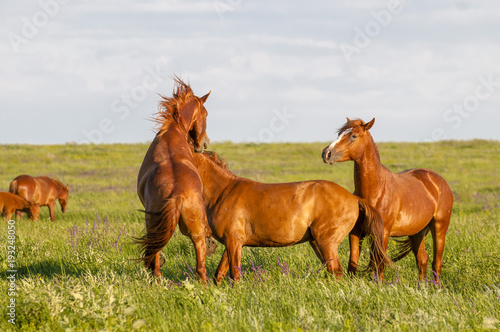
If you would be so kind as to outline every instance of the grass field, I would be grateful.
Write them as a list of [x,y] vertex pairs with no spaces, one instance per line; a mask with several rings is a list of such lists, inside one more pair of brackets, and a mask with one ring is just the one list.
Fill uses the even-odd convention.
[[[70,198],[67,212],[62,214],[57,203],[56,222],[50,222],[47,208],[42,208],[41,219],[36,223],[24,218],[15,222],[15,295],[9,295],[11,284],[7,271],[8,222],[0,222],[0,301],[1,309],[0,330],[45,331],[78,331],[97,330],[120,331],[330,331],[349,330],[412,331],[475,330],[500,329],[500,141],[478,141],[427,143],[383,143],[379,145],[383,163],[394,172],[416,167],[430,168],[443,175],[454,191],[455,203],[445,249],[441,288],[436,289],[430,279],[418,284],[414,258],[409,256],[388,269],[384,284],[376,284],[370,276],[346,277],[339,281],[329,278],[308,244],[285,248],[244,248],[242,260],[244,276],[240,283],[225,282],[220,286],[202,286],[193,275],[194,253],[190,240],[177,232],[165,248],[166,263],[161,272],[167,281],[157,285],[144,268],[132,260],[139,256],[131,238],[142,233],[144,223],[135,189],[136,177],[147,148],[146,144],[85,146],[79,145],[40,146],[0,145],[0,190],[7,190],[11,180],[19,174],[48,175],[70,184]],[[228,160],[231,170],[238,175],[264,182],[283,182],[316,179],[332,180],[353,191],[352,162],[328,166],[321,161],[321,152],[326,143],[296,144],[245,144],[219,143],[210,147]],[[208,275],[213,276],[224,247],[219,245],[216,254],[207,259]],[[346,238],[340,249],[342,265],[347,268],[348,251]],[[8,322],[11,299],[15,300],[15,326]],[[426,240],[427,251],[432,255],[432,242],[429,235]]]

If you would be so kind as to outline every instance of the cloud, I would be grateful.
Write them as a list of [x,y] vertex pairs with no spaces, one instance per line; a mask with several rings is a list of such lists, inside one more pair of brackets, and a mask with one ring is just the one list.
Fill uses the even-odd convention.
[[[199,96],[213,90],[208,102],[210,135],[212,139],[244,141],[268,127],[276,109],[286,109],[297,116],[287,127],[273,135],[274,140],[325,141],[331,139],[331,130],[340,126],[346,116],[368,119],[376,117],[380,140],[426,140],[432,128],[444,127],[452,138],[482,137],[500,139],[498,131],[469,127],[479,118],[488,118],[492,124],[500,120],[498,111],[500,90],[495,92],[455,131],[443,117],[447,109],[473,93],[479,78],[500,73],[497,63],[500,55],[498,9],[485,1],[474,1],[466,8],[453,3],[403,2],[405,8],[377,33],[348,63],[339,45],[353,42],[358,28],[364,30],[367,23],[375,20],[373,13],[387,8],[387,1],[370,1],[341,3],[318,1],[311,2],[187,1],[114,1],[68,2],[25,44],[20,45],[18,53],[14,52],[7,38],[1,40],[0,103],[3,114],[8,114],[0,138],[1,142],[61,143],[86,140],[86,133],[98,128],[103,119],[109,119],[115,129],[102,137],[102,142],[131,142],[152,139],[151,123],[145,120],[155,112],[159,94],[170,94],[173,84],[168,75],[178,74],[189,81]],[[13,1],[1,14],[0,33],[5,36],[10,32],[21,34],[24,22],[32,20],[35,14],[43,10],[38,3],[25,6]],[[151,71],[158,71],[161,81],[151,90],[143,87]],[[396,131],[396,124],[409,122],[422,130]],[[115,109],[131,97],[126,118]],[[36,122],[24,124],[29,136],[16,129],[18,124],[30,118]],[[229,5],[221,16],[216,3]]]

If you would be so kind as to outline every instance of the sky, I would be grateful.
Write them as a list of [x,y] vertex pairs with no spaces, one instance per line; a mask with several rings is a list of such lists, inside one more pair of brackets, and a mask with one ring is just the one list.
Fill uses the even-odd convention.
[[149,120],[157,110],[160,95],[171,96],[174,85],[172,76],[176,75],[189,82],[195,94],[201,96],[212,91],[205,105],[208,111],[207,132],[212,141],[255,142],[326,142],[334,140],[338,128],[349,118],[377,119],[371,131],[376,141],[400,141],[421,142],[448,139],[500,139],[500,7],[497,0],[387,1],[352,0],[346,1],[179,0],[147,1],[114,0],[100,1],[53,0],[25,1],[3,0],[0,4],[0,144],[15,143],[43,144],[148,142],[154,138],[154,123]]

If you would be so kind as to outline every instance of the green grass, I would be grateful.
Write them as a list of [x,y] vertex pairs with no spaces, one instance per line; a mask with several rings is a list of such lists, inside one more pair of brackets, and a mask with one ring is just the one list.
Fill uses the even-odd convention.
[[[366,330],[423,331],[500,329],[500,148],[500,142],[476,140],[420,144],[406,143],[382,143],[379,147],[383,163],[394,172],[416,167],[431,168],[445,177],[454,191],[455,203],[444,256],[442,288],[436,289],[431,280],[418,284],[414,257],[408,257],[387,270],[384,284],[376,284],[370,276],[348,277],[338,281],[328,277],[308,244],[285,248],[244,248],[242,260],[243,279],[233,286],[228,280],[218,287],[201,285],[193,275],[194,253],[190,240],[176,232],[163,251],[167,260],[162,272],[167,281],[155,284],[146,269],[132,260],[138,257],[138,248],[132,245],[132,237],[141,234],[144,224],[135,188],[137,173],[147,148],[147,144],[86,146],[76,145],[40,146],[0,145],[0,190],[7,190],[11,180],[19,174],[48,175],[70,184],[70,198],[66,214],[56,210],[56,222],[50,222],[47,208],[43,208],[40,221],[34,223],[24,218],[16,222],[16,297],[9,296],[7,273],[7,222],[2,222],[0,228],[0,330],[45,331],[129,330],[198,331],[310,331]],[[231,170],[238,175],[265,182],[283,182],[327,178],[353,191],[352,162],[327,166],[321,159],[321,152],[326,143],[294,144],[245,144],[219,143],[210,147],[228,160]],[[215,255],[207,259],[208,275],[213,276],[223,250],[220,244]],[[10,298],[16,298],[16,326],[10,325],[7,314]],[[349,256],[346,239],[339,250],[344,269]],[[432,242],[429,235],[425,244],[432,256]]]

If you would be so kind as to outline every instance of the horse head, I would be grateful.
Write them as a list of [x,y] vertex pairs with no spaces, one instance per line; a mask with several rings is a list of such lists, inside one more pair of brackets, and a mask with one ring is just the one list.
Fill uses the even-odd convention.
[[369,130],[373,125],[375,121],[374,117],[370,122],[366,123],[359,119],[351,120],[347,117],[347,121],[339,130],[337,139],[330,144],[323,150],[322,155],[323,161],[331,165],[337,162],[342,162],[352,160],[358,160],[363,153],[367,140],[371,137]]
[[61,211],[64,213],[66,210],[67,204],[69,197],[69,185],[66,185],[61,192],[61,193],[58,198],[59,202],[61,206]]
[[209,96],[210,92],[202,97],[195,97],[192,102],[185,106],[188,108],[190,107],[193,109],[185,113],[181,111],[181,118],[183,113],[191,114],[191,120],[187,128],[189,138],[192,142],[194,147],[195,152],[200,153],[204,151],[207,148],[210,141],[206,131],[206,121],[208,113],[204,106],[204,104]]
[[36,204],[28,201],[26,201],[26,202],[28,206],[22,211],[26,213],[29,219],[35,221],[39,219],[39,214],[40,210],[39,205]]
[[157,117],[154,119],[160,127],[159,134],[161,136],[169,130],[171,124],[174,123],[178,126],[186,133],[188,142],[194,146],[195,152],[202,152],[208,147],[209,139],[206,130],[207,109],[203,106],[211,92],[202,97],[195,96],[190,86],[175,76],[176,87],[172,97],[166,97],[162,96],[163,100],[160,103],[160,112],[157,113]]

